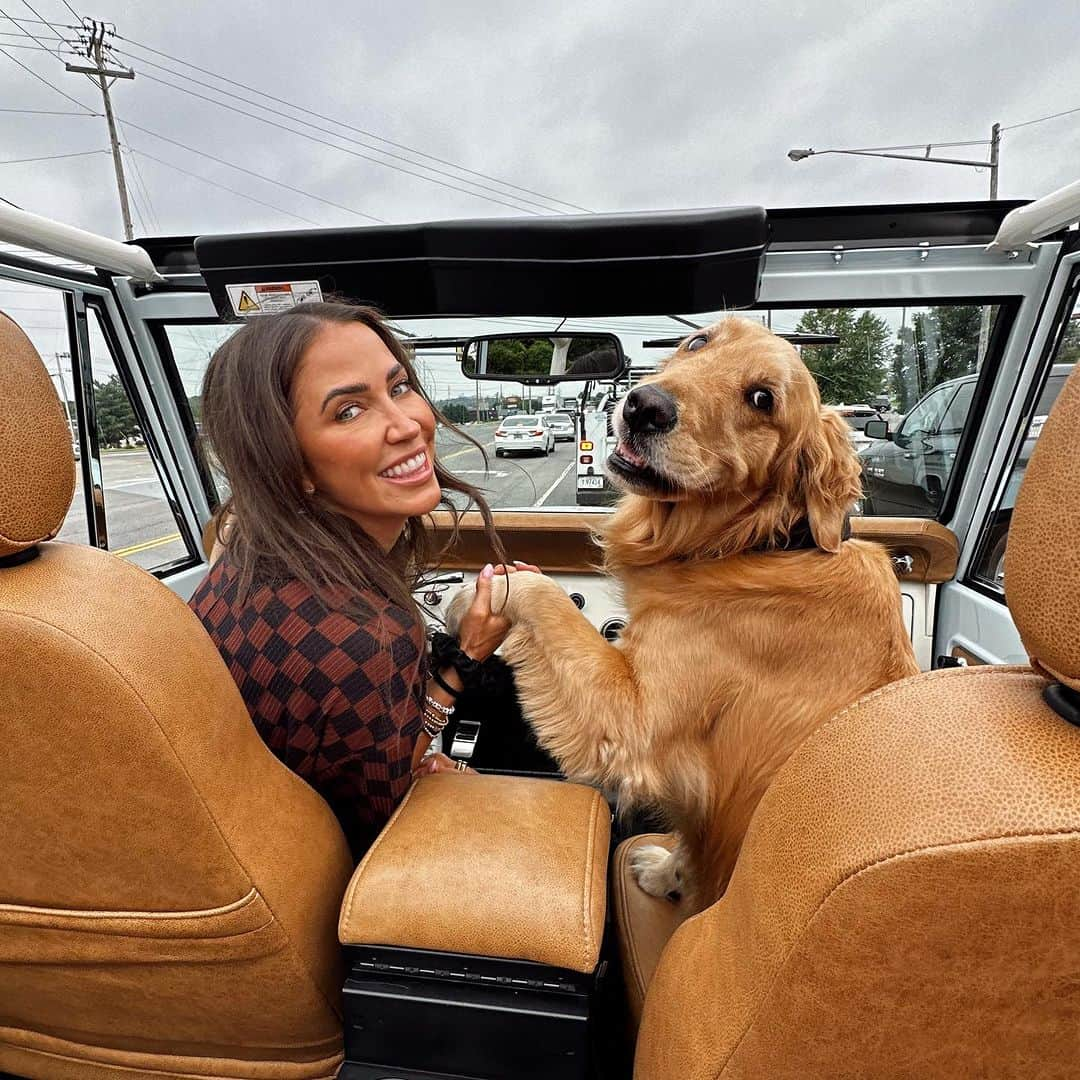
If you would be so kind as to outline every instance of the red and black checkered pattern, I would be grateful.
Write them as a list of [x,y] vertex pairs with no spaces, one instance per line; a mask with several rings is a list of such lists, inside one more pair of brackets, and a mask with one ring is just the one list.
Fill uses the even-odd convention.
[[364,619],[330,609],[297,580],[255,585],[242,605],[237,602],[238,571],[226,555],[212,568],[189,602],[214,640],[238,686],[259,733],[276,756],[319,791],[336,813],[355,853],[359,854],[389,817],[410,783],[410,759],[420,728],[425,669],[423,628],[409,613],[373,592],[360,599],[372,614]]

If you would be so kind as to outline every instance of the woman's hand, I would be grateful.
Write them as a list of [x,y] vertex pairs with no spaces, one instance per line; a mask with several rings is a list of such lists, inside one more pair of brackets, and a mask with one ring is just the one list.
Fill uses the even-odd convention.
[[423,776],[446,772],[476,775],[476,770],[469,768],[463,770],[458,768],[454,760],[442,753],[432,753],[423,759],[419,767],[413,771],[412,775],[414,782]]
[[512,564],[495,567],[490,563],[485,566],[478,577],[472,602],[460,621],[457,631],[460,647],[469,656],[478,661],[487,660],[504,641],[512,625],[511,620],[500,611],[492,611],[492,585],[495,577],[521,572],[540,573],[539,567],[516,561]]

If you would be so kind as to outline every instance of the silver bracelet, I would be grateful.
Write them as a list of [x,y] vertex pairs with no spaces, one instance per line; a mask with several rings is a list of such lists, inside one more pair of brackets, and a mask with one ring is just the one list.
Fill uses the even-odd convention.
[[441,714],[447,717],[451,716],[455,710],[455,706],[451,705],[450,706],[444,705],[436,701],[429,695],[425,695],[425,700],[426,704]]

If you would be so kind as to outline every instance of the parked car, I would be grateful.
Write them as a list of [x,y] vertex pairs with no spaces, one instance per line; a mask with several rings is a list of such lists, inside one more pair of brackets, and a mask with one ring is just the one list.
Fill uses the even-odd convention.
[[[881,439],[871,435],[865,448],[860,451],[864,481],[863,513],[902,516],[925,516],[936,512],[944,493],[971,405],[978,375],[972,374],[942,383],[919,400],[895,430]],[[1073,366],[1058,363],[1051,370],[1023,444],[1002,507],[1011,509],[1029,457],[1051,407]]]
[[496,446],[495,457],[501,457],[508,453],[530,452],[544,454],[549,454],[554,450],[555,438],[553,431],[542,415],[519,415],[505,417],[495,432]]
[[553,433],[555,441],[574,441],[576,434],[576,422],[573,415],[564,411],[557,411],[546,415],[546,421]]
[[851,441],[856,450],[859,451],[873,444],[873,440],[866,436],[864,432],[867,421],[883,419],[877,409],[870,405],[860,404],[835,406],[836,410],[844,420],[850,430]]

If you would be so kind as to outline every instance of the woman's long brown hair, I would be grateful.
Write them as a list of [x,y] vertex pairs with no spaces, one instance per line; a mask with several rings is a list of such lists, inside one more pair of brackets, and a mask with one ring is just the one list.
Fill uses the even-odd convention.
[[[419,383],[408,354],[374,307],[336,301],[303,304],[283,313],[252,318],[214,353],[205,375],[202,394],[203,437],[216,466],[223,472],[232,490],[216,514],[216,533],[239,572],[239,596],[245,597],[256,581],[294,578],[303,583],[332,608],[370,615],[364,596],[371,589],[420,618],[412,591],[446,549],[436,552],[432,532],[421,517],[410,518],[395,548],[386,553],[354,521],[303,491],[303,457],[293,429],[292,388],[302,356],[326,324],[359,323],[375,332],[407,373],[409,384],[430,405],[437,421],[475,445],[488,461],[480,444],[451,424],[438,412]],[[448,492],[462,493],[480,511],[494,558],[505,560],[504,549],[494,529],[490,509],[478,489],[449,473],[436,459],[434,468],[443,496],[440,504],[452,512],[454,525],[447,547],[456,541],[461,511],[451,503]]]

